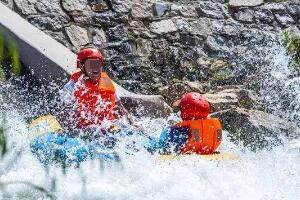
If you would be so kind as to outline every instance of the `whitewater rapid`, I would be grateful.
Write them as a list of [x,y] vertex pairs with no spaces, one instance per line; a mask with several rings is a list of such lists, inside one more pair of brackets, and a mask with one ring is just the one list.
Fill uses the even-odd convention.
[[[228,141],[225,134],[224,142],[220,148],[220,152],[231,152],[239,156],[237,160],[217,161],[200,160],[193,157],[170,161],[161,161],[158,155],[152,155],[143,150],[133,155],[122,154],[122,149],[118,149],[122,160],[122,166],[112,164],[107,166],[101,171],[99,161],[88,161],[82,164],[79,169],[72,168],[63,173],[62,169],[55,167],[49,167],[47,174],[45,169],[30,152],[29,147],[30,136],[26,130],[26,124],[19,115],[7,119],[7,129],[10,140],[9,144],[10,152],[7,157],[13,157],[13,153],[22,148],[22,154],[12,165],[11,169],[1,173],[0,182],[27,181],[51,190],[51,179],[55,178],[56,186],[54,194],[57,199],[182,199],[191,200],[195,199],[216,200],[251,200],[255,199],[266,200],[274,200],[297,199],[300,195],[300,156],[299,152],[300,144],[296,140],[288,142],[283,146],[277,147],[271,151],[251,152]],[[15,184],[2,188],[2,199],[48,199],[45,195],[27,186],[20,184]],[[146,128],[153,130],[153,135],[158,135],[161,128],[167,125],[167,119],[145,119],[139,122]],[[7,161],[5,158],[0,167],[4,167]]]
[[[31,112],[36,114],[34,109],[30,110],[32,104],[24,106],[28,112],[20,112],[20,107],[24,108],[22,102],[15,100],[13,104],[21,104],[16,108],[3,100],[14,93],[16,97],[22,93],[19,89],[9,95],[7,90],[3,90],[0,97],[2,109],[6,110],[7,121],[6,126],[8,140],[9,152],[0,162],[0,199],[50,199],[43,193],[21,183],[3,186],[3,183],[26,182],[41,186],[51,193],[56,199],[126,199],[135,200],[143,199],[214,200],[289,200],[300,199],[300,140],[285,141],[283,145],[267,151],[252,152],[238,145],[234,144],[225,136],[229,134],[225,130],[223,142],[219,150],[223,152],[232,152],[240,158],[234,160],[216,161],[200,160],[192,156],[188,158],[170,161],[162,161],[158,155],[152,155],[144,149],[131,155],[126,154],[122,148],[117,149],[122,161],[122,165],[105,165],[102,171],[100,161],[87,161],[78,168],[70,168],[64,174],[62,169],[54,166],[46,170],[31,153],[29,147],[31,137],[27,130],[24,116]],[[268,103],[269,109],[274,113],[290,119],[295,119],[300,115],[299,106],[299,82],[297,78],[289,79],[294,73],[287,65],[289,59],[281,48],[275,48],[275,52],[265,51],[270,55],[265,57],[270,64],[270,68],[263,71],[267,77],[262,85],[261,93],[265,97],[264,101]],[[167,119],[154,119],[144,118],[139,120],[139,124],[143,126],[151,136],[158,136],[161,130],[173,120],[174,116]],[[290,105],[286,107],[281,102],[281,98],[278,94],[278,89],[285,92],[281,94],[289,94]],[[41,105],[33,104],[37,107],[41,106]],[[21,152],[19,156],[15,154]],[[15,98],[11,96],[10,100]]]

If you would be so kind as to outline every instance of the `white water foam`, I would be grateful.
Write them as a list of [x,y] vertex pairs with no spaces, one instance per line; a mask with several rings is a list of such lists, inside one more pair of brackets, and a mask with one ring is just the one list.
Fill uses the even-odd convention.
[[[22,116],[11,110],[8,117],[9,154],[1,161],[0,170],[0,183],[19,181],[26,181],[43,187],[50,191],[54,191],[53,195],[58,199],[161,199],[198,200],[291,200],[300,198],[300,141],[296,140],[291,141],[270,151],[251,152],[230,142],[226,137],[226,132],[220,151],[225,152],[232,152],[240,157],[235,160],[217,161],[199,160],[193,156],[171,161],[161,161],[158,155],[152,155],[143,150],[132,155],[125,154],[121,147],[119,151],[122,161],[122,166],[118,165],[104,166],[104,170],[101,170],[99,161],[88,161],[82,164],[79,169],[71,168],[64,174],[59,167],[49,167],[47,174],[44,168],[30,152],[29,147],[29,138],[26,126]],[[282,116],[282,106],[276,106],[280,99],[277,94],[275,84],[282,84],[286,92],[294,94],[288,110],[283,116],[290,117],[299,115],[298,107],[292,105],[299,105],[299,92],[297,78],[288,80],[291,73],[285,64],[287,58],[281,51],[271,55],[273,61],[266,73],[269,78],[265,88],[273,88],[268,91],[263,88],[261,92],[269,102],[270,109],[275,113],[279,111]],[[50,199],[42,193],[24,184],[12,184],[12,185],[0,187],[0,194],[3,199]],[[161,129],[168,124],[168,119],[152,119],[146,118],[139,121],[149,134],[158,136]],[[14,156],[18,149],[22,149],[22,153],[13,164],[9,163],[10,158]],[[56,188],[50,185],[55,178]]]
[[[56,188],[54,194],[58,199],[188,199],[197,199],[217,200],[222,199],[238,200],[242,199],[247,200],[259,199],[264,200],[294,199],[300,196],[300,158],[296,142],[268,151],[253,153],[233,144],[225,137],[220,151],[234,152],[240,158],[236,160],[218,161],[199,160],[193,156],[171,161],[161,161],[157,155],[152,155],[143,150],[133,155],[125,155],[119,150],[122,160],[122,168],[118,165],[105,166],[104,171],[100,170],[99,161],[86,161],[79,169],[71,168],[64,175],[61,169],[57,167],[50,167],[48,174],[37,160],[30,153],[25,124],[16,116],[8,120],[8,125],[12,127],[8,133],[11,137],[9,145],[12,153],[18,149],[23,147],[23,154],[9,170],[3,172],[0,178],[1,183],[16,181],[27,181],[51,190],[51,176],[56,178]],[[2,198],[11,199],[47,199],[44,195],[29,187],[21,184],[16,184],[2,188]],[[152,130],[158,134],[160,129],[167,124],[167,120],[155,120],[145,119],[142,124],[149,127],[156,127]]]

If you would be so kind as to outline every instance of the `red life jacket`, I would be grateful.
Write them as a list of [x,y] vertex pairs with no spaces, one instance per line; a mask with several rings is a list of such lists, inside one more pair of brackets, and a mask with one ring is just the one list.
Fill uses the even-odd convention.
[[90,80],[84,80],[81,72],[76,72],[71,76],[71,80],[75,81],[75,86],[74,95],[76,103],[75,104],[76,124],[77,128],[84,128],[90,125],[100,125],[104,119],[113,120],[117,118],[114,113],[114,109],[116,104],[115,93],[115,89],[112,81],[105,72],[101,72],[101,77],[97,85],[93,84]]
[[219,119],[213,118],[207,118],[205,119],[200,119],[196,120],[184,121],[175,125],[177,127],[188,127],[190,131],[189,136],[189,138],[187,142],[184,146],[181,153],[186,154],[196,153],[197,154],[210,154],[215,153],[216,150],[219,146],[221,142],[222,138],[222,128]]

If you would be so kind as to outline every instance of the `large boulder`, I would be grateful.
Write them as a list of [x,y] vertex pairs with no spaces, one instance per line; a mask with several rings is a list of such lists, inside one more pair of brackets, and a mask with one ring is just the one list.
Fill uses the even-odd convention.
[[244,9],[240,9],[236,14],[235,12],[235,17],[238,21],[245,22],[253,22],[254,18],[254,11],[250,9],[246,9],[248,8]]
[[170,6],[168,4],[160,3],[154,3],[153,6],[154,15],[157,17],[161,17],[168,11]]
[[299,137],[299,133],[297,131],[297,126],[294,124],[288,121],[262,111],[254,110],[249,110],[241,108],[236,108],[219,112],[212,115],[212,117],[216,117],[222,120],[223,128],[229,131],[229,138],[233,141],[237,143],[241,143],[245,146],[252,150],[256,150],[266,148],[272,148],[273,146],[281,144],[283,139]]
[[[63,11],[63,9],[60,4],[60,0],[46,1],[48,0],[27,0],[27,2],[35,2],[34,7],[34,9],[39,13],[32,15],[32,14],[27,17],[27,20],[32,24],[42,30],[54,31],[55,32],[59,31],[63,31],[64,26],[70,21],[70,17]],[[26,1],[19,1],[24,3]]]
[[287,10],[289,14],[293,16],[298,16],[299,18],[300,14],[300,5],[298,4],[299,5],[295,4],[291,4],[287,5]]
[[236,86],[235,87],[229,86],[231,87],[221,89],[204,94],[206,98],[210,103],[212,108],[212,112],[219,112],[223,110],[240,107],[242,108],[251,109],[262,109],[262,104],[259,102],[258,97],[253,91],[241,88],[242,87]]
[[70,12],[75,11],[81,11],[86,8],[86,7],[88,3],[88,1],[86,0],[62,0],[62,5],[65,10]]
[[119,13],[129,13],[131,10],[133,1],[131,0],[114,0],[113,3],[113,10]]
[[67,35],[69,38],[71,42],[74,46],[75,48],[79,48],[89,43],[88,33],[86,29],[79,26],[73,25],[72,25],[65,28]]
[[146,1],[144,2],[136,0],[134,0],[132,4],[131,13],[132,17],[136,19],[148,19],[153,17],[152,4]]
[[261,9],[256,9],[254,14],[255,18],[258,22],[270,24],[274,21],[274,16],[272,12],[270,10],[266,9],[263,9],[259,8]]
[[35,15],[27,18],[30,23],[35,26],[41,30],[49,30],[55,32],[61,31],[64,27],[64,25],[68,23],[68,20],[64,17],[60,15],[48,16],[37,16]]
[[50,1],[46,0],[37,0],[35,4],[35,7],[37,11],[43,14],[50,15],[48,14],[55,15],[60,15],[64,16],[66,15],[63,10],[60,3],[60,0],[54,0]]
[[14,0],[16,7],[23,15],[26,15],[37,14],[37,10],[35,8],[35,2],[36,4],[37,0]]
[[196,92],[203,93],[203,87],[199,82],[195,82],[183,81],[185,82],[180,82],[176,83],[161,87],[158,90],[158,94],[162,95],[170,105],[175,103],[173,102],[181,98],[182,95],[188,92]]
[[205,43],[204,49],[209,53],[219,55],[229,55],[233,52],[230,52],[230,48],[226,44],[226,38],[221,36],[208,36]]
[[243,7],[258,6],[264,3],[264,0],[229,0],[229,6],[236,7]]
[[194,6],[192,5],[187,4],[183,5],[171,4],[171,10],[170,15],[173,16],[179,16],[177,15],[189,18],[197,18],[198,15],[196,10]]
[[171,107],[166,103],[162,97],[163,96],[153,95],[135,95],[131,96],[127,96],[121,97],[121,100],[124,105],[128,110],[129,112],[138,117],[146,117],[144,116],[156,118],[159,117],[168,117],[173,111]]
[[268,3],[270,4],[265,4],[260,7],[266,9],[267,9],[272,11],[276,13],[284,13],[286,9],[285,5],[281,3]]
[[283,26],[287,26],[295,23],[294,19],[288,14],[275,14],[275,17],[279,24]]
[[170,33],[175,32],[177,31],[177,27],[173,21],[169,19],[165,20],[164,20],[156,22],[152,22],[150,25],[150,29],[153,33],[160,34]]
[[206,37],[212,34],[212,24],[210,19],[206,18],[199,18],[198,20],[190,22],[190,28],[188,30],[190,33],[194,35]]
[[197,8],[196,6],[196,10],[199,16],[202,17],[206,17],[218,19],[223,19],[228,15],[225,10],[222,4],[210,2],[206,1],[208,2],[199,2],[199,4]]

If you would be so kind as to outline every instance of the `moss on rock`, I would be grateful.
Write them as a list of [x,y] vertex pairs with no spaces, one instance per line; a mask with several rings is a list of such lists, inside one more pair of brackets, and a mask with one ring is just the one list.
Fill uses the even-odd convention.
[[299,72],[300,70],[300,36],[296,35],[295,33],[290,30],[286,30],[283,32],[282,43],[283,45],[286,49],[289,55],[293,58],[293,62],[292,64]]

